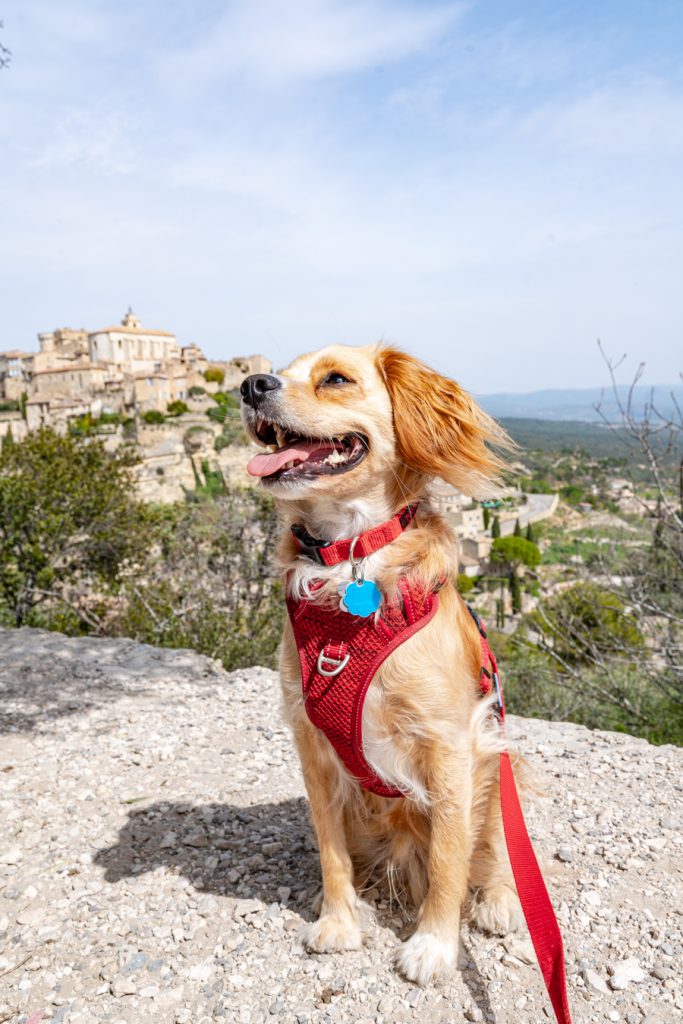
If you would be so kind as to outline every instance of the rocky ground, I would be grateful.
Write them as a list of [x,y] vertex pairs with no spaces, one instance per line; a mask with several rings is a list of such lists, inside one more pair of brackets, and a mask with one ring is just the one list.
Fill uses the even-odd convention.
[[[182,1024],[289,1022],[296,1024],[492,1021],[547,1022],[550,1012],[526,936],[501,940],[465,930],[469,967],[442,985],[419,989],[395,975],[391,957],[406,923],[401,910],[371,891],[378,915],[362,952],[328,956],[308,955],[297,948],[296,935],[319,885],[319,871],[296,756],[279,714],[276,676],[260,668],[226,675],[214,662],[187,651],[162,651],[125,641],[70,639],[41,631],[0,631],[0,685],[4,718],[0,730],[0,1024],[88,1024],[92,1022]],[[510,729],[544,780],[548,796],[533,803],[528,820],[565,936],[574,1020],[661,1024],[680,1019],[683,1008],[680,798],[683,750],[574,726],[512,719]]]

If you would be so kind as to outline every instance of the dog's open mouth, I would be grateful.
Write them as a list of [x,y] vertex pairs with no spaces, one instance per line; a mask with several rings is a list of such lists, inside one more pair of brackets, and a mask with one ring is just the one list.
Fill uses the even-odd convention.
[[262,478],[264,483],[286,480],[311,479],[319,476],[343,473],[357,466],[366,455],[368,448],[367,438],[356,433],[326,438],[316,438],[301,436],[286,430],[277,424],[258,419],[253,430],[264,444],[276,445],[275,451],[254,456],[248,463],[247,470],[253,476]]

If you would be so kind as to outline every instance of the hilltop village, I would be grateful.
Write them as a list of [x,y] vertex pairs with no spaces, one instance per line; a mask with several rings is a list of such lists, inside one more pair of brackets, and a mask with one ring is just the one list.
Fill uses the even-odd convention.
[[271,364],[263,355],[239,356],[224,361],[208,359],[196,344],[181,346],[173,332],[145,327],[130,308],[120,324],[93,330],[62,328],[39,334],[39,352],[15,350],[0,352],[0,438],[8,432],[18,442],[30,431],[46,426],[62,433],[73,431],[101,435],[110,451],[122,443],[135,443],[141,460],[138,469],[139,490],[143,499],[164,502],[181,500],[186,492],[194,490],[203,472],[219,472],[228,484],[247,484],[244,450],[235,452],[234,439],[246,441],[237,427],[227,436],[224,424],[238,402],[234,398],[244,377],[251,373],[271,371]]

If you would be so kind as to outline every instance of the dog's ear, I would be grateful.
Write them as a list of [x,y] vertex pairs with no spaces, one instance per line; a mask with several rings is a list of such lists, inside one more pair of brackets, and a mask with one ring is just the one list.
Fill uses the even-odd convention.
[[432,370],[420,361],[394,348],[382,347],[377,350],[377,365],[391,398],[399,458],[409,467],[430,476],[440,477],[471,496],[483,497],[499,489],[504,462],[489,446],[502,450],[514,448],[514,444],[508,436],[456,382]]

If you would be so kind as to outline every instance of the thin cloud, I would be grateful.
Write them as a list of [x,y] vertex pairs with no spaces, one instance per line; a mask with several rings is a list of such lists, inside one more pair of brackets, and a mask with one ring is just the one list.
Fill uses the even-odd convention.
[[548,142],[564,150],[585,151],[612,156],[661,155],[683,152],[683,92],[662,81],[648,80],[624,85],[596,89],[581,97],[545,104],[523,120],[522,128],[526,134]]
[[355,72],[400,59],[420,51],[454,25],[468,7],[465,3],[424,4],[417,8],[383,0],[297,0],[287,3],[276,0],[239,0],[185,53],[173,55],[161,62],[160,69],[165,76],[181,75],[184,82],[204,83],[238,74],[248,76],[251,80],[267,84],[311,81]]

